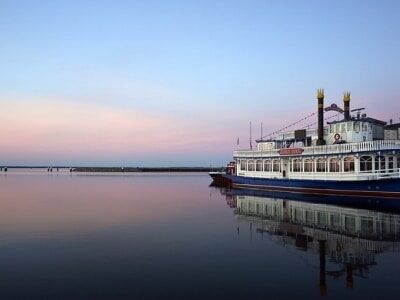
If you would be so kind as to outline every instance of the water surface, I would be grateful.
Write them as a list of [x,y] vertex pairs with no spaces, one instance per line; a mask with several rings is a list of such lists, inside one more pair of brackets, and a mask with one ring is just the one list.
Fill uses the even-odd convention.
[[290,299],[329,298],[399,299],[400,292],[400,250],[398,236],[400,229],[399,215],[394,213],[285,200],[265,197],[238,195],[233,192],[209,187],[210,179],[206,174],[84,174],[23,170],[0,173],[0,288],[2,297],[11,299],[54,298],[74,299],[87,298],[120,299]]

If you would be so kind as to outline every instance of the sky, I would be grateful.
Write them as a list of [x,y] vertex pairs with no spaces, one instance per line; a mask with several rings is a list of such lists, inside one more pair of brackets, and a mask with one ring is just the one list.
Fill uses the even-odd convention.
[[325,104],[336,103],[341,106],[344,91],[352,91],[351,108],[365,107],[368,115],[388,121],[400,122],[400,1],[205,1],[82,1],[12,1],[0,0],[0,165],[131,166],[220,166],[231,160],[234,149],[249,148],[249,122],[252,123],[253,140],[261,136],[261,121],[265,135],[316,111],[316,89],[325,88]]

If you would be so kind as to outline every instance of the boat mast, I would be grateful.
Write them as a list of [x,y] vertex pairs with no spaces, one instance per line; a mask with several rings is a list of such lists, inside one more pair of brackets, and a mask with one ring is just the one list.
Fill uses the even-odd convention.
[[250,120],[250,129],[249,127],[250,131],[250,137],[249,142],[250,146],[250,150],[252,150],[252,125]]

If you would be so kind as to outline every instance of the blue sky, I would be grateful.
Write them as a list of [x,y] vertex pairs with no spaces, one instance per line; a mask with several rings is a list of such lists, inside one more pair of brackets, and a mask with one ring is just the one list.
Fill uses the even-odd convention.
[[342,91],[351,90],[353,107],[367,106],[369,115],[399,121],[400,35],[400,1],[95,1],[0,1],[0,105],[4,106],[0,120],[3,132],[0,164],[29,164],[168,165],[221,165],[230,159],[238,136],[242,142],[248,139],[248,123],[258,124],[263,121],[265,132],[273,131],[315,110],[315,93],[317,88],[325,88],[327,102],[341,103]]

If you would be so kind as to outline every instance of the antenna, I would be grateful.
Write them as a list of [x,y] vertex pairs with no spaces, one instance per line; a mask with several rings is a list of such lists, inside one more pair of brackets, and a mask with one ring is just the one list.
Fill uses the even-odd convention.
[[360,111],[366,109],[364,108],[359,108],[355,109],[352,109],[351,112]]
[[261,141],[263,138],[263,122],[261,122]]
[[361,111],[366,109],[364,108],[359,108],[351,110],[351,112],[357,112],[357,119],[360,119]]

